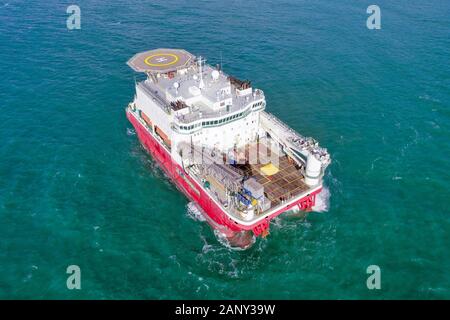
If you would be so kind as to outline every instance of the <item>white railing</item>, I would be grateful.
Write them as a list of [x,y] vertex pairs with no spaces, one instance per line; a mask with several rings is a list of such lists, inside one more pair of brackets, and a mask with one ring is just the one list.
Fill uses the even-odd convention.
[[305,137],[301,135],[289,127],[275,116],[266,112],[261,112],[261,124],[265,126],[268,131],[273,133],[279,137],[288,147],[306,156],[310,154],[314,155],[322,164],[325,168],[329,164],[331,160],[327,149],[319,146],[318,142],[314,139],[310,137]]

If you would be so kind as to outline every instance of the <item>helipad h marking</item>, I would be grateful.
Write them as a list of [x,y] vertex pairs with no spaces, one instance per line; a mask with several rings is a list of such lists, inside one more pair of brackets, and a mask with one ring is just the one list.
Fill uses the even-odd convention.
[[[144,63],[150,66],[155,67],[159,67],[168,66],[176,63],[179,59],[179,58],[177,55],[169,53],[157,53],[159,54],[154,54],[149,56],[145,58]],[[150,60],[151,59],[155,57],[164,57],[159,61],[164,61],[168,59],[163,59],[163,58],[168,56],[172,57],[175,59],[173,61],[165,63],[153,63],[149,62]]]

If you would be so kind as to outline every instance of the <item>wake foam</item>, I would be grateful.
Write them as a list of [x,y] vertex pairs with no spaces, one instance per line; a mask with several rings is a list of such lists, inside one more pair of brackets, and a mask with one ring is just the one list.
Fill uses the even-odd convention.
[[198,207],[195,202],[189,202],[186,207],[187,207],[187,215],[192,219],[198,221],[206,221],[206,220],[201,211]]
[[328,188],[324,186],[319,194],[316,195],[316,199],[315,204],[312,208],[312,211],[317,212],[326,212],[329,210],[330,198],[331,194]]
[[[212,227],[214,235],[217,241],[224,247],[228,249],[238,251],[245,250],[251,247],[256,241],[256,237],[251,233],[251,235],[244,233],[246,232],[237,233],[230,238],[225,234],[219,230]],[[202,211],[195,202],[190,201],[186,206],[186,212],[188,217],[196,221],[206,222],[206,219]],[[207,246],[202,249],[209,251],[211,245],[205,244]]]
[[214,228],[214,234],[216,238],[220,244],[228,249],[236,251],[243,251],[251,248],[256,241],[256,237],[251,232],[250,236],[246,232],[236,233],[232,239],[228,238],[225,234]]

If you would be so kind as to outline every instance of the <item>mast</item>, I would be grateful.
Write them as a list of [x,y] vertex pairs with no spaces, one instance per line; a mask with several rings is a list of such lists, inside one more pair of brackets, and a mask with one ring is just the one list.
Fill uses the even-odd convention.
[[203,61],[201,56],[200,55],[198,60],[199,64],[199,73],[200,79],[199,88],[202,89],[203,89],[205,85],[203,80],[202,63]]

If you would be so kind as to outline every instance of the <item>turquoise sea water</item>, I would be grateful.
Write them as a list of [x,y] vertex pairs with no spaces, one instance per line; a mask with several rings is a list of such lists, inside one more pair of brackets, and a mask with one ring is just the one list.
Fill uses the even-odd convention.
[[[81,30],[66,30],[66,7],[75,2],[0,0],[0,298],[125,299],[231,298],[334,299],[450,298],[450,186],[450,4],[447,0],[419,1],[376,1],[382,12],[382,30],[366,29],[367,10],[372,1],[281,0],[277,1],[75,1],[81,7]],[[245,251],[232,251],[219,242],[207,224],[195,220],[187,208],[188,200],[170,184],[144,152],[124,114],[124,108],[133,97],[134,75],[125,63],[136,52],[161,47],[183,48],[208,58],[210,63],[219,63],[221,55],[225,71],[240,78],[248,78],[267,95],[268,109],[301,133],[317,138],[331,153],[333,160],[325,180],[330,196],[323,196],[327,210],[309,214],[306,219],[290,214],[272,224],[270,236]],[[66,266],[74,264],[81,266],[81,291],[66,289]],[[381,268],[381,290],[366,289],[366,268],[373,263]]]

